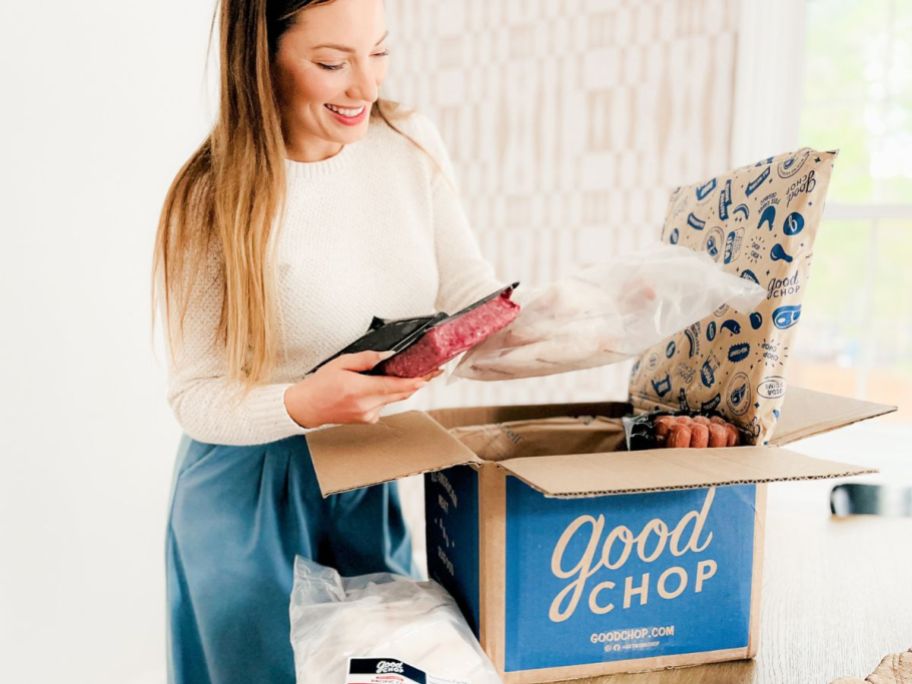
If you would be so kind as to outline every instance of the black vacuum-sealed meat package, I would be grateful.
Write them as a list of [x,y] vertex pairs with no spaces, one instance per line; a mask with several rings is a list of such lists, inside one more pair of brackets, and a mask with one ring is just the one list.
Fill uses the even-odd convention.
[[374,317],[367,333],[339,352],[321,362],[311,372],[316,370],[338,356],[367,350],[382,351],[396,351],[395,355],[385,360],[366,373],[376,375],[393,375],[401,377],[418,377],[434,371],[444,363],[481,342],[490,335],[504,328],[516,318],[521,308],[509,298],[520,282],[514,282],[510,286],[500,289],[452,315],[441,312],[429,316],[392,320]]

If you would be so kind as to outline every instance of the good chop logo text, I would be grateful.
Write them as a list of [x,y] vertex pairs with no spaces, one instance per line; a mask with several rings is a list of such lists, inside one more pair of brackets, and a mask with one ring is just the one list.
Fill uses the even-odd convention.
[[[605,516],[580,515],[567,526],[555,545],[551,560],[551,571],[556,578],[569,581],[551,601],[549,617],[552,622],[562,622],[573,616],[584,597],[589,610],[596,615],[608,614],[617,606],[609,600],[616,585],[616,581],[604,580],[590,585],[590,581],[600,570],[620,571],[634,552],[645,563],[653,563],[667,551],[674,557],[703,553],[709,546],[714,535],[710,530],[703,536],[703,529],[714,498],[715,488],[710,488],[700,510],[689,511],[671,528],[661,517],[650,520],[636,536],[626,525],[618,525],[605,534]],[[663,571],[655,581],[655,590],[660,598],[669,600],[679,597],[687,588],[691,579],[686,567],[672,566]],[[635,596],[639,598],[639,605],[646,605],[649,597],[650,575],[647,571],[634,585],[636,577],[628,576],[623,579],[623,609],[629,608]],[[717,563],[710,559],[701,559],[691,571],[694,575],[693,590],[696,594],[702,591],[705,583],[717,573]],[[582,555],[577,558],[567,558],[568,546],[578,537],[586,542]]]
[[377,674],[397,673],[402,674],[404,673],[404,667],[402,662],[392,661],[381,661],[377,663],[376,670]]

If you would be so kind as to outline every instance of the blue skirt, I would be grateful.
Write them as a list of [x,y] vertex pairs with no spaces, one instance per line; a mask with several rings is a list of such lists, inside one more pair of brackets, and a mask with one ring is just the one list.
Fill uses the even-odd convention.
[[181,439],[172,487],[166,547],[169,683],[174,684],[295,684],[294,665],[290,636],[289,603],[295,554],[338,569],[343,576],[386,571],[415,576],[411,548],[395,482],[321,498],[305,436],[295,436],[272,443],[242,447],[207,444],[185,437]]

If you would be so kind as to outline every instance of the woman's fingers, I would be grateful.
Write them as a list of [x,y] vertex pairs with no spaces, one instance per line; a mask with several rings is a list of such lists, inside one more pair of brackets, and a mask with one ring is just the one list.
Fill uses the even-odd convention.
[[415,392],[403,392],[403,393],[391,395],[386,395],[383,403],[392,403],[404,400],[410,398]]
[[421,378],[428,382],[437,377],[443,373],[443,369],[440,368],[435,371],[431,372]]
[[370,378],[369,382],[376,383],[375,390],[372,394],[383,399],[386,395],[398,394],[415,391],[425,385],[427,381],[420,377],[414,378],[402,378],[394,376],[378,376],[380,377]]

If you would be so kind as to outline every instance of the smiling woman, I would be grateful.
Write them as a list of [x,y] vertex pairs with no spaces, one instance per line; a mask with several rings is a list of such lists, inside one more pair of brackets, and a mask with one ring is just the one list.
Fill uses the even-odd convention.
[[395,482],[321,498],[306,441],[308,432],[341,423],[375,423],[390,405],[408,398],[440,372],[410,379],[364,373],[383,358],[378,351],[339,355],[314,372],[308,371],[362,335],[376,316],[398,320],[458,309],[503,286],[481,254],[460,203],[445,145],[430,119],[379,97],[389,62],[383,0],[222,0],[219,9],[221,81],[219,115],[209,136],[178,173],[167,194],[159,223],[153,262],[153,307],[160,292],[168,342],[168,399],[183,430],[173,480],[166,552],[170,681],[174,684],[291,684],[295,681],[288,608],[296,554],[335,568],[346,576],[377,572],[416,573]]
[[389,51],[381,46],[388,35],[384,22],[382,1],[363,3],[320,3],[301,13],[299,20],[281,35],[273,65],[277,96],[282,114],[282,129],[289,158],[305,162],[318,161],[336,155],[346,143],[355,141],[364,135],[370,109],[379,97],[379,90],[387,72]]

